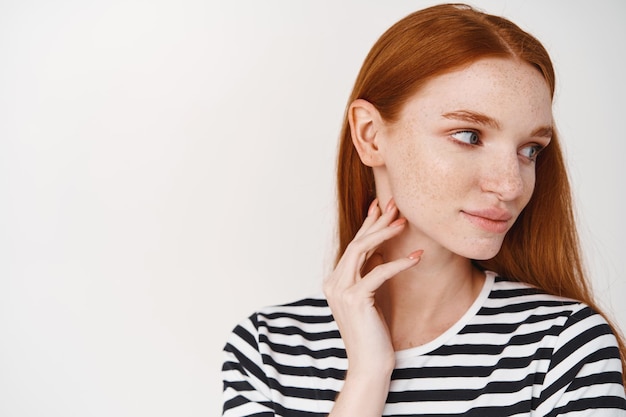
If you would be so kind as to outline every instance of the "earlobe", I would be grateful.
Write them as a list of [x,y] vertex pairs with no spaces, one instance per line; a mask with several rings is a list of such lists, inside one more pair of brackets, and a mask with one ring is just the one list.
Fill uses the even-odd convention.
[[348,121],[350,125],[351,135],[353,143],[364,165],[371,167],[379,166],[383,165],[383,160],[377,142],[382,124],[382,119],[379,112],[372,104],[365,100],[361,99],[356,99],[350,106],[348,110]]

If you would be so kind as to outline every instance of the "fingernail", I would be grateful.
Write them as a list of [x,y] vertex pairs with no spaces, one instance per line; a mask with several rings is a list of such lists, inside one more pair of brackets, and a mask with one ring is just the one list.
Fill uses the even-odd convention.
[[395,202],[393,198],[391,198],[388,203],[386,207],[386,212],[388,212],[394,209],[395,207]]
[[378,200],[379,199],[375,198],[370,205],[368,211],[368,215],[372,215],[376,212],[378,205]]
[[406,219],[404,218],[398,218],[390,224],[390,227],[398,227],[403,225],[406,223]]
[[424,251],[422,250],[416,250],[408,255],[408,258],[414,260],[416,260],[420,258]]

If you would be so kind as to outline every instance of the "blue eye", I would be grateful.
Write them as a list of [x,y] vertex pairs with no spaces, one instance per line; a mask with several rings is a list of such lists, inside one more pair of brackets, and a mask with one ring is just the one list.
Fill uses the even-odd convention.
[[533,144],[525,147],[520,150],[520,154],[525,157],[532,161],[535,161],[538,155],[543,148],[543,146],[535,144]]
[[480,140],[478,133],[477,133],[473,131],[460,131],[452,134],[451,136],[457,140],[464,143],[474,145],[478,144]]

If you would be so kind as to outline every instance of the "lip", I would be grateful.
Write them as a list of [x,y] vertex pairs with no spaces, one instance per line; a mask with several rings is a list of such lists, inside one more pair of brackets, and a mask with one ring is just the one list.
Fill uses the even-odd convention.
[[489,209],[471,210],[462,210],[461,213],[474,225],[488,232],[495,233],[503,233],[507,232],[510,226],[510,220],[514,217],[511,213],[505,210],[496,208],[487,208]]

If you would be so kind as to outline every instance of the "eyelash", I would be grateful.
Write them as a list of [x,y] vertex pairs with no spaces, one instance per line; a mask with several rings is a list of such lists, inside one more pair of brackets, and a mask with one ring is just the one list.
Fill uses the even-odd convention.
[[[453,133],[451,135],[455,142],[462,146],[472,147],[480,145],[480,133],[476,131],[472,130],[461,130]],[[520,153],[523,157],[532,162],[536,161],[537,157],[544,148],[544,146],[537,144],[530,144],[521,149],[530,149],[534,152],[531,156],[524,155],[520,150]],[[473,139],[475,138],[476,142],[469,142],[458,139],[455,135],[464,134],[471,134]]]
[[[479,132],[471,130],[460,130],[462,131],[457,131],[451,134],[455,141],[457,141],[459,144],[472,146],[477,145],[478,145],[480,141]],[[468,133],[476,136],[477,141],[478,142],[474,143],[463,141],[458,139],[455,135],[462,134],[464,133]]]

